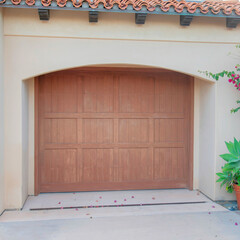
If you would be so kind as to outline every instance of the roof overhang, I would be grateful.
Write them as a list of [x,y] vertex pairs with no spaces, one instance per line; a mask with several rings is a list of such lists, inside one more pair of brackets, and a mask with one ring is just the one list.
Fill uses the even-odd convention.
[[194,16],[205,17],[211,17],[226,18],[226,23],[227,27],[236,27],[239,22],[240,24],[240,2],[236,1],[185,1],[169,0],[165,1],[161,0],[0,0],[0,7],[25,8],[32,8],[39,9],[39,15],[41,20],[48,20],[50,15],[49,14],[49,9],[75,10],[80,11],[89,11],[89,22],[98,22],[98,12],[136,13],[135,20],[137,24],[144,24],[147,14],[176,15],[180,15],[180,24],[183,26],[189,26]]

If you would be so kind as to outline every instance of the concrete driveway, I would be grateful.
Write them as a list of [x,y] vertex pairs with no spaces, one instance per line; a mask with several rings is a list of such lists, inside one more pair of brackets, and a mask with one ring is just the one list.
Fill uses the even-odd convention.
[[85,240],[168,240],[240,240],[240,215],[229,211],[214,202],[208,200],[203,202],[173,203],[154,205],[124,206],[85,208],[73,208],[46,210],[37,210],[31,211],[27,210],[19,211],[6,211],[0,218],[0,240]]
[[0,240],[6,240],[76,240],[86,239],[91,240],[136,240],[157,240],[161,239],[166,240],[211,240],[215,239],[224,240],[240,240],[240,216],[232,212],[225,211],[225,212],[218,211],[210,214],[206,212],[186,213],[171,213],[147,215],[130,216],[114,216],[96,217],[93,215],[76,219],[61,219],[33,221],[4,222],[0,223]]

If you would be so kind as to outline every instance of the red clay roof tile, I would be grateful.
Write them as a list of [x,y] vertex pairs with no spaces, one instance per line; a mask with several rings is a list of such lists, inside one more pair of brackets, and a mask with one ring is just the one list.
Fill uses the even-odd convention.
[[[109,10],[112,9],[114,4],[116,4],[120,10],[126,10],[129,5],[132,5],[133,9],[137,11],[142,10],[142,7],[146,7],[147,10],[151,12],[157,9],[157,7],[164,12],[168,12],[170,10],[170,6],[174,8],[175,12],[179,13],[183,12],[185,7],[188,13],[193,14],[199,9],[202,14],[212,13],[216,15],[222,11],[225,15],[229,15],[233,13],[240,16],[240,2],[236,1],[214,1],[194,2],[190,2],[183,0],[178,1],[176,0],[166,0],[168,1],[160,0],[41,0],[42,6],[46,7],[51,6],[52,2],[56,1],[58,7],[65,7],[68,2],[72,2],[73,6],[77,8],[81,7],[83,2],[87,2],[90,8],[94,9],[98,8],[99,4],[103,4],[104,8]],[[26,5],[31,6],[35,5],[35,0],[25,0],[25,1]],[[17,5],[24,1],[24,0],[11,0],[12,4]],[[0,0],[0,4],[4,4],[6,0]]]

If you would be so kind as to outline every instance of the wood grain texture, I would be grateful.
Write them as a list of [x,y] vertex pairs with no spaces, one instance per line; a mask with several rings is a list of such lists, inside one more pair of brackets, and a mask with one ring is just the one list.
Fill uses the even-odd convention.
[[192,188],[192,123],[193,97],[192,93],[193,79],[182,74],[165,71],[160,72],[143,70],[143,72],[131,71],[96,71],[64,71],[41,76],[36,81],[36,118],[35,122],[36,130],[36,154],[35,193],[42,192],[75,191],[108,190],[139,189],[180,188]]

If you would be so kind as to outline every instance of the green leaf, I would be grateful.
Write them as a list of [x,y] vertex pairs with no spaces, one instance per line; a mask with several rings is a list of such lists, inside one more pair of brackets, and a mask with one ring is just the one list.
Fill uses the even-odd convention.
[[233,187],[231,186],[226,186],[226,188],[227,192],[232,193],[233,191]]
[[238,157],[238,158],[230,160],[229,163],[229,164],[234,163],[240,162],[240,157]]
[[219,74],[222,78],[224,76],[224,71]]
[[240,109],[240,107],[237,107],[239,108],[231,109],[231,113],[235,113],[239,111]]
[[227,147],[227,148],[231,154],[237,155],[237,151],[236,151],[233,143],[231,142],[227,143],[229,142],[225,142],[225,143]]
[[222,182],[224,179],[223,178],[219,178],[216,182]]
[[237,142],[236,138],[234,138],[234,144],[235,150],[237,153],[237,155],[240,155],[240,145],[238,141]]
[[225,183],[226,185],[227,180],[226,178],[221,184],[220,187],[222,187]]
[[230,163],[226,165],[225,165],[223,169],[225,170],[223,171],[232,171],[233,169],[238,170],[240,169],[240,162],[239,161],[237,162]]
[[228,162],[237,158],[238,157],[236,157],[232,154],[226,153],[228,154],[223,154],[219,156],[224,159],[224,160]]
[[223,168],[222,169],[223,172],[229,172],[233,171],[234,168],[237,172],[240,168],[240,162],[232,162],[234,163],[229,163],[225,164]]

